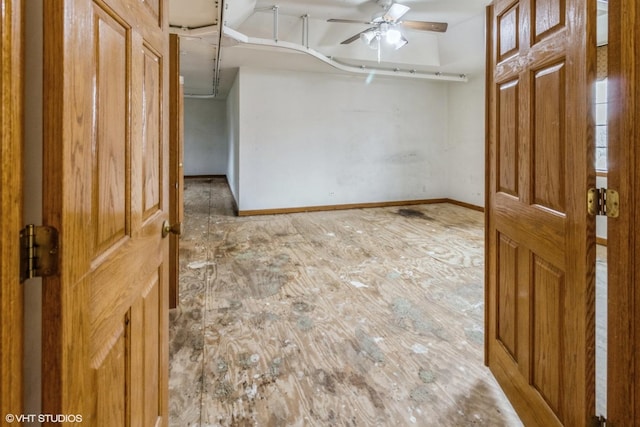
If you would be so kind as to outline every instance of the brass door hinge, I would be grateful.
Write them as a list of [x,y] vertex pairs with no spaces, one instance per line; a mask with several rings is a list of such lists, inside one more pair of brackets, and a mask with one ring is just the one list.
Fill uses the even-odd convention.
[[587,199],[587,203],[588,213],[593,216],[600,215],[605,215],[611,218],[617,218],[619,215],[619,195],[616,190],[599,188],[592,188],[588,190]]
[[21,283],[28,279],[35,277],[43,277],[57,274],[58,270],[58,232],[55,228],[46,226],[37,226],[30,224],[20,231],[20,281]]

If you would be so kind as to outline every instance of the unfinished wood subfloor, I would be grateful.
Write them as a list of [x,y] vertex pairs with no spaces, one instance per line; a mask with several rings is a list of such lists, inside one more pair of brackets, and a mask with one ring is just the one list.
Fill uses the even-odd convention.
[[170,426],[517,426],[522,425],[483,362],[483,243],[483,213],[446,204],[236,218],[233,214],[231,196],[224,179],[186,180],[184,234],[181,240],[181,284],[180,307],[171,313],[170,358]]

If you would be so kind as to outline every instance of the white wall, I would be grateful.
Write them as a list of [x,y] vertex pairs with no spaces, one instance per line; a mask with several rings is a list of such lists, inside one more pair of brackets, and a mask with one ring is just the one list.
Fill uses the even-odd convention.
[[[598,238],[607,239],[607,216],[596,216],[596,235]],[[596,179],[596,188],[607,188],[607,177],[602,177],[598,176]]]
[[448,83],[406,79],[335,75],[300,72],[288,72],[249,68],[241,68],[239,74],[240,140],[239,210],[246,210],[440,198],[448,196],[446,187],[448,167],[445,157],[448,138]]
[[184,98],[184,170],[186,176],[201,175],[224,175],[226,171],[228,154],[227,140],[225,135],[226,105],[225,101],[212,99]]
[[[596,170],[607,169],[607,140],[606,126],[608,122],[608,79],[596,81],[595,90],[595,106],[596,116],[595,114],[597,132],[596,133]],[[596,237],[603,239],[607,239],[607,216],[596,216]],[[607,176],[598,176],[596,179],[596,188],[607,188]],[[605,132],[602,131],[604,125]],[[600,30],[600,23],[598,29]]]
[[237,76],[228,95],[227,100],[226,125],[227,131],[227,147],[228,154],[226,174],[231,191],[237,206],[239,199],[239,167],[240,123],[239,100],[239,80]]
[[446,158],[448,165],[448,197],[455,200],[464,202],[479,206],[484,206],[485,178],[485,84],[484,74],[470,75],[469,83],[464,84],[449,83],[449,99],[448,122],[449,131],[448,152]]

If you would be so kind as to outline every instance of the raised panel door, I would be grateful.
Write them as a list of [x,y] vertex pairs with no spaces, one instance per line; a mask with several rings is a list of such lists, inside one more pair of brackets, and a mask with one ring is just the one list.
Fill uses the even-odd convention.
[[593,164],[593,119],[590,107],[595,56],[595,1],[573,0],[496,0],[489,10],[489,23],[487,95],[488,99],[487,166],[488,181],[487,208],[486,361],[525,424],[529,426],[586,426],[595,412],[594,337],[594,281],[595,247],[594,220],[586,215],[585,191],[596,182]]
[[44,210],[45,222],[60,230],[60,275],[44,280],[43,412],[55,414],[80,414],[85,425],[108,426],[115,425],[151,426],[168,425],[168,240],[162,237],[162,224],[168,217],[168,126],[165,119],[168,114],[168,37],[164,2],[132,2],[124,0],[46,0],[45,5],[45,203]]

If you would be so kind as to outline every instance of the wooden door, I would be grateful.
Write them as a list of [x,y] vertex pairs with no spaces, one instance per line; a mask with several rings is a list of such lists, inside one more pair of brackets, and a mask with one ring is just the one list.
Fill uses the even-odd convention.
[[60,270],[58,276],[44,280],[43,303],[43,413],[80,415],[84,426],[166,426],[168,407],[168,239],[162,238],[162,224],[168,217],[168,24],[166,3],[160,0],[45,0],[44,27],[44,223],[57,228],[60,234]]
[[23,4],[21,0],[0,0],[1,19],[0,34],[1,49],[0,58],[0,94],[1,100],[0,131],[1,148],[0,165],[0,354],[0,424],[4,424],[6,415],[22,413],[22,345],[22,327],[23,307],[22,288],[19,282],[19,252],[17,248],[19,232],[22,222],[22,140],[23,112],[22,92],[23,86],[23,51],[22,22]]
[[586,426],[595,413],[594,318],[595,222],[586,212],[586,190],[595,184],[592,103],[593,85],[595,81],[595,0],[495,0],[489,16],[488,83],[487,220],[486,361],[525,424],[529,426]]
[[609,3],[609,46],[608,109],[609,113],[608,160],[609,164],[608,186],[620,193],[620,217],[608,219],[608,332],[607,419],[611,426],[640,426],[640,212],[640,42],[640,6],[637,0],[617,0]]
[[183,213],[183,196],[184,182],[183,159],[183,86],[180,75],[180,40],[178,34],[170,34],[170,161],[170,190],[170,220],[172,233],[169,237],[170,241],[169,308],[176,308],[179,303],[179,237],[182,229]]

